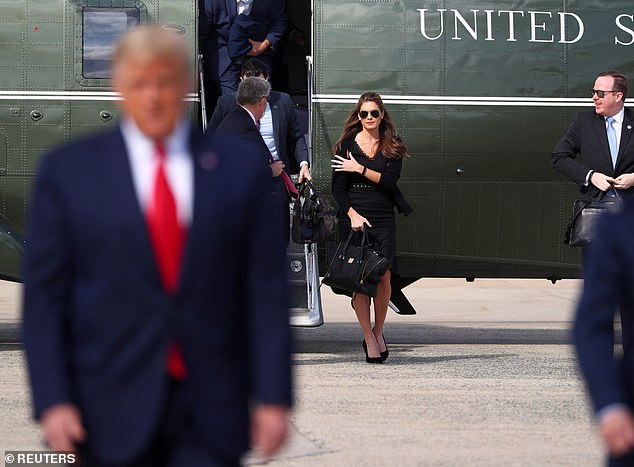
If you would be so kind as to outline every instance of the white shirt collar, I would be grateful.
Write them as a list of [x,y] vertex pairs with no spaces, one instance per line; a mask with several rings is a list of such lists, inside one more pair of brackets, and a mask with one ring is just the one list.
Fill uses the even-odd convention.
[[[613,118],[618,125],[622,125],[622,124],[624,117],[624,106],[618,113],[613,116],[610,118]],[[605,117],[605,119],[607,123],[607,119],[611,117]]]
[[[185,119],[181,119],[177,124],[174,130],[163,143],[166,149],[168,154],[172,152],[188,152],[188,137],[190,129],[190,123]],[[127,140],[131,140],[138,144],[142,144],[153,153],[154,141],[146,136],[132,119],[124,116],[121,120],[121,129]]]
[[236,0],[237,6],[237,10],[238,14],[242,14],[249,15],[253,1],[254,0]]
[[[189,144],[190,124],[186,119],[181,119],[172,133],[164,141],[167,157],[165,161],[166,175],[176,201],[178,217],[183,225],[189,225],[193,217],[194,177],[194,161]],[[157,162],[154,141],[146,136],[131,118],[122,117],[120,126],[128,156],[133,183],[139,204],[142,210],[145,211],[150,201],[154,184]]]

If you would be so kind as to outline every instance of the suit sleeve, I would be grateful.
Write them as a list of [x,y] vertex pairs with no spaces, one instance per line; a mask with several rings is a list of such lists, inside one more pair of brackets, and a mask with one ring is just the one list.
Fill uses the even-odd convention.
[[565,176],[578,185],[582,185],[586,183],[586,178],[588,173],[591,169],[577,160],[577,157],[581,150],[582,139],[584,135],[579,114],[576,114],[565,134],[555,147],[551,157],[551,166],[558,172]]
[[227,112],[224,107],[223,102],[224,101],[223,96],[219,96],[218,101],[217,99],[217,104],[211,117],[208,123],[208,130],[207,130],[210,134],[214,134],[220,125]]
[[212,0],[201,0],[199,3],[199,46],[202,50],[206,42],[207,36],[211,28],[214,23],[213,12],[213,4]]
[[73,402],[71,394],[69,368],[68,341],[66,337],[67,313],[69,305],[69,286],[72,272],[69,256],[69,237],[65,226],[63,205],[58,182],[60,178],[54,175],[53,159],[61,154],[54,154],[44,158],[37,177],[31,202],[28,225],[28,239],[23,266],[24,284],[23,311],[23,338],[31,384],[35,415],[38,419],[46,408],[59,403]]
[[296,113],[295,113],[290,96],[284,94],[282,98],[286,101],[285,105],[289,109],[287,135],[287,145],[289,148],[293,148],[295,158],[298,164],[304,161],[308,163],[308,148],[303,133],[300,128]]
[[253,163],[251,173],[257,174],[250,186],[250,222],[246,248],[246,293],[249,339],[252,396],[255,404],[271,404],[287,406],[292,405],[291,374],[291,352],[286,265],[286,249],[282,218],[280,210],[274,206],[271,194],[271,178],[269,168]]
[[615,216],[610,215],[600,218],[595,236],[602,241],[593,242],[587,249],[584,263],[584,289],[578,305],[573,335],[580,368],[585,378],[594,407],[597,412],[609,405],[626,402],[624,376],[620,360],[614,358],[614,339],[613,322],[615,312],[627,288],[632,286],[626,280],[628,267],[625,258],[631,257],[622,251],[621,239],[626,232],[621,226],[613,224]]
[[280,41],[284,34],[288,23],[288,18],[285,9],[285,2],[282,0],[273,0],[271,3],[271,10],[269,15],[271,20],[271,26],[266,38],[270,41],[272,48],[275,52],[278,48]]

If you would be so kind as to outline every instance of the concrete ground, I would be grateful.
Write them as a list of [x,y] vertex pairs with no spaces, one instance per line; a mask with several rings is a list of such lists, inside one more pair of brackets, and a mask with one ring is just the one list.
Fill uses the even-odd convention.
[[[296,329],[295,368],[296,405],[292,416],[293,433],[285,449],[274,459],[267,461],[250,458],[248,464],[278,466],[547,466],[594,467],[602,464],[602,451],[592,425],[583,386],[577,375],[574,354],[567,337],[580,281],[562,281],[555,285],[545,280],[478,280],[474,283],[450,279],[425,279],[407,288],[405,292],[419,313],[414,316],[399,316],[390,311],[385,332],[391,355],[384,365],[366,365],[361,347],[361,335],[348,300],[322,288],[326,325],[315,329]],[[0,451],[40,449],[38,428],[29,421],[29,401],[20,345],[0,343]],[[6,342],[17,333],[19,286],[4,283],[0,285],[0,342]]]

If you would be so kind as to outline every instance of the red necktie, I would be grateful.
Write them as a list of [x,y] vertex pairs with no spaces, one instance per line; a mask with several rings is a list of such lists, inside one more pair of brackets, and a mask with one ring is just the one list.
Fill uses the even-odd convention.
[[[185,240],[185,231],[178,219],[176,202],[168,182],[165,170],[166,151],[163,145],[157,143],[155,147],[157,162],[153,189],[146,213],[146,220],[150,238],[163,286],[167,292],[171,294],[175,293],[178,287],[182,257]],[[180,347],[173,344],[169,347],[167,364],[169,374],[176,379],[184,379],[186,372]]]

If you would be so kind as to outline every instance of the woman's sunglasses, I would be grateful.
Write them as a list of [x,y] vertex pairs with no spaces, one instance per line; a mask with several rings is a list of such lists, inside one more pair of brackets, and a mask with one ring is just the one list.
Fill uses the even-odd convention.
[[359,117],[362,119],[366,119],[368,116],[369,113],[373,118],[378,118],[380,115],[380,111],[376,109],[373,110],[369,112],[364,110],[359,112]]

